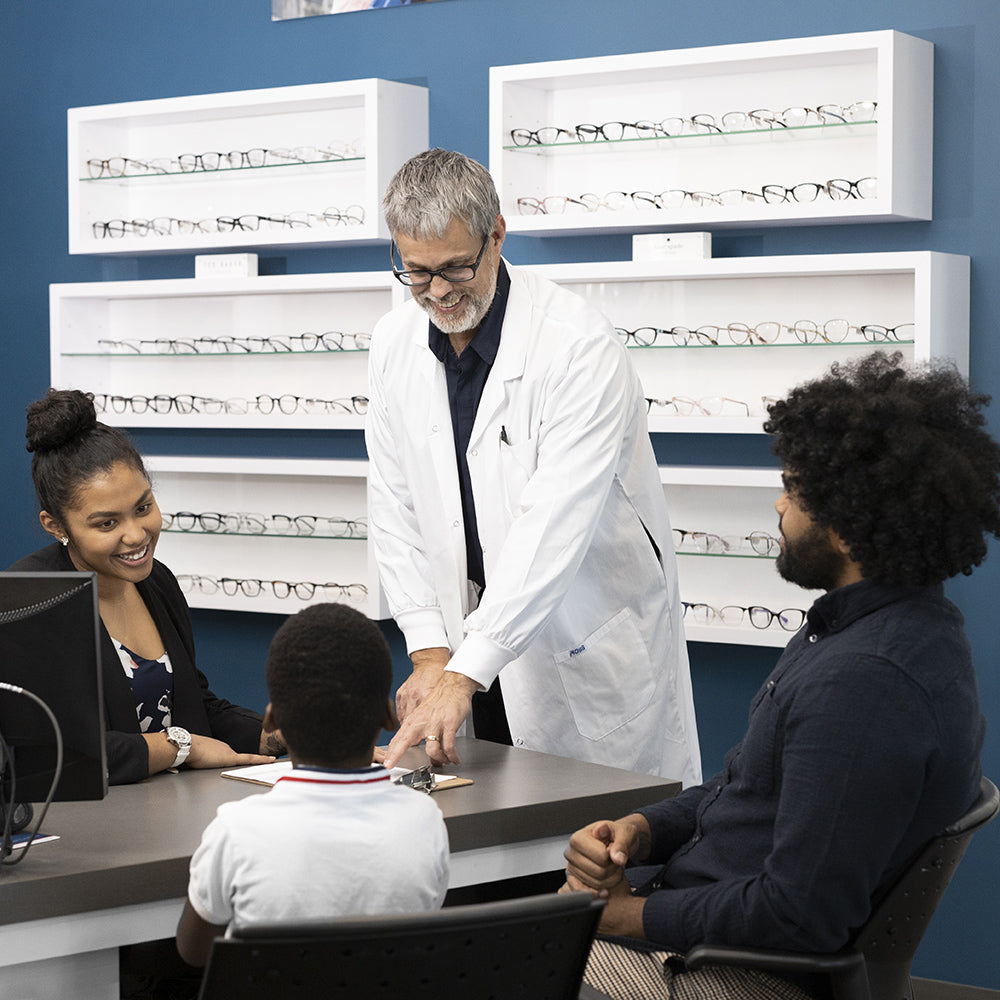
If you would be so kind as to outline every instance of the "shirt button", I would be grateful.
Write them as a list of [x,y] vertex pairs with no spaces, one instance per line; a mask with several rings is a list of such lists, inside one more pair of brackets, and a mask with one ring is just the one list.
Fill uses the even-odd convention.
[[516,746],[523,746],[524,744],[524,740],[520,738],[519,738],[514,741]]
[[477,457],[478,455],[478,450],[474,450],[471,452],[471,456],[473,457]]
[[456,521],[453,521],[453,526],[454,528],[458,528],[460,523],[458,520],[454,520]]
[[438,430],[438,425],[433,425],[432,428],[432,432],[436,433]]

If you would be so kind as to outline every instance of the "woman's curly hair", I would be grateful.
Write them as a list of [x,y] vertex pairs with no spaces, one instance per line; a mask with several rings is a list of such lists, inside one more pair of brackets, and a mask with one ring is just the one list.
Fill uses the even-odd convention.
[[849,363],[835,363],[825,375],[793,389],[786,398],[771,405],[763,429],[773,436],[772,450],[784,464],[786,487],[819,524],[831,528],[847,543],[865,578],[898,584],[925,585],[970,572],[987,556],[986,532],[1000,538],[1000,445],[984,430],[985,418],[980,411],[991,398],[973,391],[949,361],[904,367],[901,354],[876,352]]

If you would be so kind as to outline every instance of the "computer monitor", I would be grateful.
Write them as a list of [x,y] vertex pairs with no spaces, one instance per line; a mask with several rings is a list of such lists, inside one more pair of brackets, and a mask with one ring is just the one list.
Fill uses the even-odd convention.
[[[0,680],[32,692],[48,705],[60,725],[64,747],[64,761],[54,800],[102,799],[107,793],[107,767],[100,650],[101,636],[96,574],[91,572],[7,572],[0,572]],[[0,793],[4,802],[43,803],[48,796],[56,764],[55,740],[49,716],[31,699],[0,688],[0,736],[12,750],[17,784],[11,789],[9,772],[5,769]]]

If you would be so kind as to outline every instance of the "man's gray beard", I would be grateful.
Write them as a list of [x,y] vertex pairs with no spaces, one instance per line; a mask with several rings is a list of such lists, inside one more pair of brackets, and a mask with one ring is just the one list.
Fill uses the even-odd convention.
[[451,317],[441,317],[429,303],[429,292],[425,292],[416,298],[417,303],[430,317],[435,326],[444,334],[449,335],[464,333],[478,327],[488,312],[496,293],[496,280],[494,280],[488,296],[468,295],[465,309],[462,314]]

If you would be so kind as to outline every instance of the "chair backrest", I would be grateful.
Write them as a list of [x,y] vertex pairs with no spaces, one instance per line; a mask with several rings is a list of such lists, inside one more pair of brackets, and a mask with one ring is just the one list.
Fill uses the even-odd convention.
[[908,994],[909,970],[913,957],[934,912],[974,832],[994,818],[1000,809],[1000,792],[988,778],[982,777],[979,799],[962,818],[945,829],[914,856],[876,903],[868,919],[852,941],[852,948],[864,954],[872,1000],[899,1000]]
[[450,907],[430,913],[350,918],[293,925],[232,928],[229,936],[215,940],[202,984],[201,1000],[273,1000],[322,998],[326,1000],[394,1000],[398,998],[440,1000],[522,997],[576,1000],[588,953],[604,903],[580,892]]

